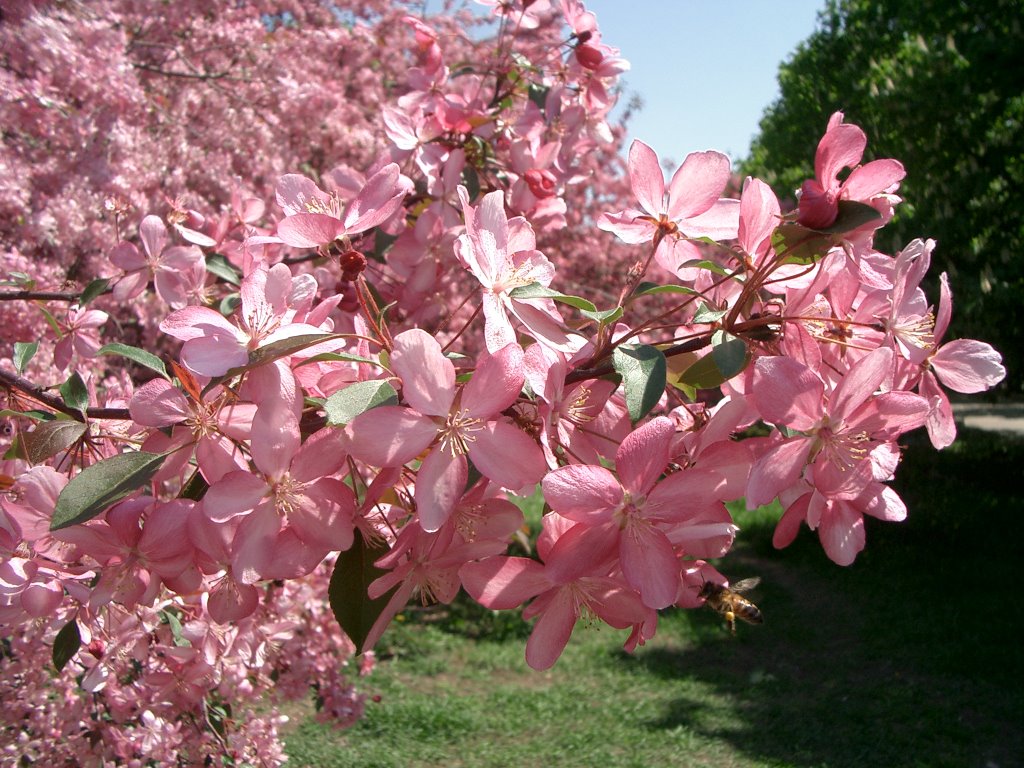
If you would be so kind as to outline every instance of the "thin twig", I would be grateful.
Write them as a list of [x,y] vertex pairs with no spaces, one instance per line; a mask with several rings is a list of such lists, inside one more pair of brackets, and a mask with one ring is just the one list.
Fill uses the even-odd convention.
[[[84,421],[82,413],[78,410],[66,405],[63,399],[43,389],[27,379],[0,368],[0,384],[6,388],[17,390],[43,405],[69,416],[79,421]],[[86,409],[85,417],[95,419],[120,420],[128,420],[132,417],[127,408],[109,408],[91,407]]]

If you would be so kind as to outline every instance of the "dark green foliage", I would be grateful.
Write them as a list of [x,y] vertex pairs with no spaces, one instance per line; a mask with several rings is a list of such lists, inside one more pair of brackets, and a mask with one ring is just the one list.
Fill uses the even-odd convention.
[[932,302],[938,300],[937,276],[947,270],[957,306],[951,336],[979,338],[993,344],[1009,359],[1006,389],[1018,393],[1024,383],[1024,331],[1012,318],[1024,287],[1024,108],[1024,0],[943,1],[905,2],[901,0],[830,0],[816,31],[779,70],[781,98],[767,110],[743,172],[763,177],[783,199],[790,198],[804,179],[813,176],[814,149],[833,111],[842,110],[847,121],[860,125],[869,136],[866,160],[887,157],[899,159],[908,171],[900,193],[905,199],[894,221],[878,235],[878,247],[893,254],[915,237],[932,237],[939,242],[927,291]]

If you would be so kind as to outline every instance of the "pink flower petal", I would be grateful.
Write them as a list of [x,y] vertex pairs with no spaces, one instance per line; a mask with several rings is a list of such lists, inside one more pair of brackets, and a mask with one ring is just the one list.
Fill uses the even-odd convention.
[[344,214],[344,232],[349,233],[362,232],[383,223],[393,216],[399,208],[406,194],[413,190],[410,181],[402,176],[397,164],[391,163],[382,168],[369,179],[354,200],[349,205]]
[[346,428],[351,455],[373,466],[382,467],[400,466],[414,458],[427,448],[437,435],[438,427],[433,420],[410,409],[396,406],[382,406],[358,415]]
[[770,450],[755,462],[751,470],[746,498],[748,509],[754,509],[773,500],[778,494],[796,483],[806,465],[812,443],[810,439],[791,439],[783,441]]
[[[718,200],[730,177],[730,160],[723,154],[714,150],[690,153],[674,174],[669,186],[670,204],[668,218],[675,221],[691,218],[708,211]],[[736,214],[738,217],[738,201]]]
[[557,661],[569,640],[578,617],[573,596],[569,590],[564,588],[555,593],[536,622],[526,645],[526,660],[530,667],[538,671],[548,669]]
[[819,143],[815,158],[815,175],[822,185],[828,186],[835,182],[840,172],[847,167],[853,168],[859,163],[866,147],[867,139],[866,134],[857,126],[850,124],[840,124],[828,130]]
[[203,508],[209,518],[215,522],[223,522],[254,509],[269,492],[270,488],[264,480],[246,471],[237,471],[227,475],[217,482],[211,485],[203,499]]
[[418,472],[414,496],[421,527],[428,532],[435,532],[441,528],[451,515],[465,488],[468,477],[468,465],[464,456],[455,457],[441,448],[431,451],[423,461]]
[[470,381],[464,389],[461,404],[470,415],[479,418],[488,418],[504,410],[513,404],[521,392],[525,379],[523,356],[523,350],[516,344],[509,344],[491,355],[482,356]]
[[444,357],[440,344],[434,337],[419,329],[412,329],[395,336],[392,363],[395,372],[403,379],[402,393],[405,400],[416,410],[423,414],[434,416],[448,416],[455,393],[455,370],[451,361]]
[[663,172],[658,161],[657,155],[651,147],[639,140],[634,140],[630,148],[628,159],[628,168],[633,193],[646,213],[655,217],[664,212],[665,185]]
[[515,490],[539,482],[547,468],[541,449],[531,437],[505,420],[486,423],[480,430],[473,433],[474,441],[469,444],[469,456],[478,470],[500,487]]
[[492,610],[505,610],[517,607],[550,587],[550,583],[544,574],[544,568],[541,563],[527,558],[497,556],[464,565],[459,571],[459,576],[464,588],[480,604]]
[[184,394],[164,378],[155,378],[138,388],[133,395],[129,405],[129,411],[134,421],[143,426],[162,427],[182,422],[192,414],[188,401]]
[[340,219],[322,213],[299,213],[279,221],[277,228],[277,235],[285,244],[298,248],[316,248],[333,242],[345,233],[345,228]]
[[146,215],[139,226],[139,235],[146,253],[152,260],[160,256],[166,246],[167,240],[167,228],[163,221],[155,215]]
[[635,497],[645,496],[668,465],[669,452],[675,432],[674,423],[668,417],[658,416],[634,431],[623,440],[616,454],[615,465],[622,486]]
[[964,393],[975,393],[987,390],[1004,379],[1006,372],[1000,353],[987,343],[971,339],[962,339],[952,341],[942,346],[930,359],[931,366],[940,382],[954,391]]
[[542,485],[545,499],[557,513],[574,521],[599,524],[611,518],[612,513],[620,509],[624,501],[624,492],[616,477],[604,467],[584,465],[568,465],[549,473],[544,479]]
[[681,584],[681,573],[675,552],[664,533],[647,524],[637,523],[627,525],[620,538],[620,556],[623,573],[628,583],[639,591],[644,604],[650,608],[659,609],[667,607],[676,601]]
[[756,359],[753,375],[751,399],[765,421],[774,424],[787,426],[800,431],[812,429],[822,417],[824,386],[820,379],[807,367],[791,358],[774,356]]

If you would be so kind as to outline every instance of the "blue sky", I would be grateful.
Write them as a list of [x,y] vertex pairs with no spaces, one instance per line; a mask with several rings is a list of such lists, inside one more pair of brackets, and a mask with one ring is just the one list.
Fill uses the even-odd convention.
[[630,124],[630,135],[651,145],[661,157],[681,161],[689,152],[715,148],[735,158],[745,156],[764,110],[778,96],[777,67],[814,30],[817,12],[825,7],[825,0],[584,0],[586,7],[596,14],[604,43],[619,48],[622,56],[631,62],[631,70],[624,75],[627,92],[638,92],[645,106]]

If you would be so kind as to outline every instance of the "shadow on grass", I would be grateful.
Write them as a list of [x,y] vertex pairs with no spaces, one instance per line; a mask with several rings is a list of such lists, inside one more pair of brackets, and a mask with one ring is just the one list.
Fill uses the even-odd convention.
[[754,596],[767,617],[764,627],[738,626],[736,639],[728,636],[711,613],[678,618],[690,622],[700,642],[686,649],[656,648],[623,659],[663,678],[696,680],[712,686],[734,703],[726,712],[707,708],[702,701],[679,697],[649,727],[655,730],[682,728],[728,742],[750,757],[773,764],[801,766],[935,766],[995,768],[1024,765],[1024,722],[1022,616],[1016,587],[1021,572],[1024,442],[968,430],[956,446],[937,454],[920,438],[911,440],[896,484],[911,513],[906,523],[894,525],[868,520],[868,546],[853,566],[844,569],[827,562],[814,535],[804,530],[796,543],[783,553],[772,552],[770,526],[744,529],[744,547],[729,560],[737,578],[758,573],[765,580]]

